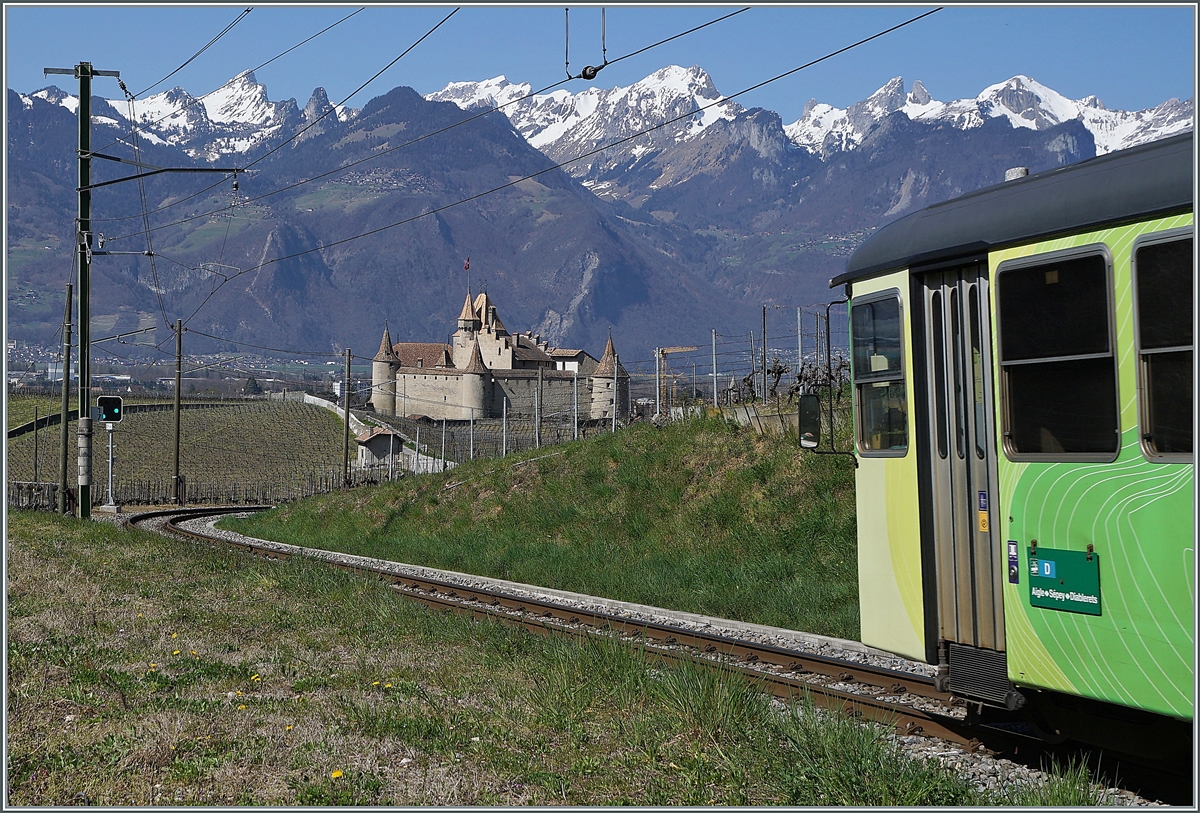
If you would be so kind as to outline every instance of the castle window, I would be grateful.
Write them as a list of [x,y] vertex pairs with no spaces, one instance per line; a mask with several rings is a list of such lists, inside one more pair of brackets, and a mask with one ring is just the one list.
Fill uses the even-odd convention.
[[419,368],[423,368],[423,358],[418,358],[417,361],[417,367]]

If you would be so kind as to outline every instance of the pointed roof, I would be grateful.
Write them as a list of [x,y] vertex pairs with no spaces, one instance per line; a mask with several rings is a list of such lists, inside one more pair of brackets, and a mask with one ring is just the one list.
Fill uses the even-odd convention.
[[388,328],[385,324],[385,328],[382,336],[381,345],[373,361],[390,362],[398,362],[399,360],[393,349],[393,345]]
[[616,355],[614,345],[610,334],[600,362],[592,373],[592,377],[599,378],[611,378],[614,374],[614,364],[616,368],[616,374],[618,378],[628,378],[628,374],[623,367],[616,360]]
[[491,327],[494,333],[500,335],[506,335],[509,333],[499,318],[498,312],[493,312],[491,316]]
[[486,292],[481,292],[474,300],[473,308],[478,317],[481,321],[485,320],[490,305],[492,304]]
[[458,318],[459,321],[479,321],[478,317],[472,305],[471,298],[468,291],[461,313]]
[[473,343],[470,360],[464,370],[465,373],[486,373],[488,369],[483,361],[478,340]]

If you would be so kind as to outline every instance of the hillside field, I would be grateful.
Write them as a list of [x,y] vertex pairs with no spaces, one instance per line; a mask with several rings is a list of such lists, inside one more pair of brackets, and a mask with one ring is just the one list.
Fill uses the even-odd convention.
[[557,447],[464,464],[450,472],[305,499],[247,519],[225,521],[226,526],[260,538],[506,579],[622,600],[847,638],[859,635],[852,463],[848,459],[802,453],[784,438],[764,437],[718,420],[698,419],[657,428],[649,422]]

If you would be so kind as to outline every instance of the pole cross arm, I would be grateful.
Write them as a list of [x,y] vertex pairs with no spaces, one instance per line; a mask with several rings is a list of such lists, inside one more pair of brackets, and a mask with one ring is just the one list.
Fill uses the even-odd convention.
[[89,185],[78,187],[76,191],[86,191],[130,180],[137,179],[168,172],[199,172],[235,174],[240,170],[233,168],[218,168],[196,167],[194,168],[158,168],[148,172],[137,173],[133,175]]
[[[72,76],[76,78],[80,78],[81,74],[77,66],[76,68],[43,68],[44,75],[59,74]],[[121,74],[117,71],[94,70],[94,69],[85,74],[89,76],[99,76],[119,78]]]

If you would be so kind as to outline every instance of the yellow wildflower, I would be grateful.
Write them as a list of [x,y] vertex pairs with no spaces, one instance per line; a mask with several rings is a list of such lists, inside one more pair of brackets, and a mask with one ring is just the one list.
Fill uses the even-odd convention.
[[289,724],[285,726],[285,730],[290,732],[293,728],[293,724]]
[[172,654],[176,656],[182,653],[181,652],[181,651],[177,649],[175,650],[174,650]]
[[242,710],[246,709],[246,705],[244,704],[239,704],[237,707],[238,710]]
[[177,638],[177,633],[173,632],[171,635],[172,640],[173,639]]
[[259,674],[255,673],[250,679],[253,681],[256,681],[261,682],[261,678]]
[[339,769],[334,771],[330,774],[332,779],[340,779],[343,775],[343,771]]

